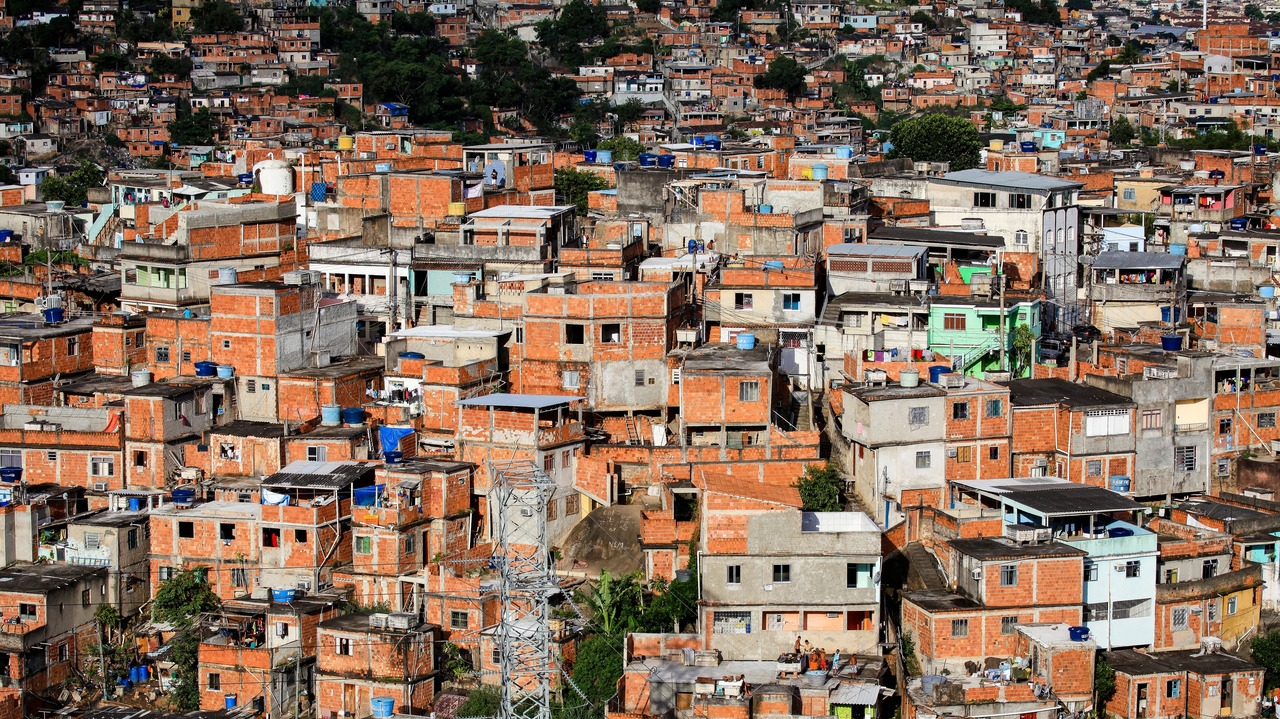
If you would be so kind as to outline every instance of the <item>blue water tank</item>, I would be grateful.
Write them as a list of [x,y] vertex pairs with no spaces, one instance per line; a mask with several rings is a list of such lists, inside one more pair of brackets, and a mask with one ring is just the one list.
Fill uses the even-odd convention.
[[773,209],[772,205],[766,204],[761,204],[757,206],[757,212],[761,214],[771,214]]
[[24,470],[20,467],[16,467],[8,466],[6,467],[0,467],[0,480],[6,482],[15,483],[20,481]]
[[1129,493],[1131,486],[1131,478],[1123,475],[1110,476],[1110,487],[1111,491],[1119,493]]
[[371,702],[373,717],[380,719],[387,719],[393,716],[395,700],[394,697],[386,696],[371,697]]
[[1263,285],[1259,287],[1259,295],[1260,297],[1269,299],[1274,297],[1276,293],[1276,288],[1271,285]]
[[721,149],[721,141],[717,138],[712,137],[708,137],[705,142],[705,146],[708,150],[717,151]]
[[756,338],[754,333],[746,332],[741,332],[736,335],[736,347],[741,350],[750,350],[754,349],[756,342]]
[[1169,244],[1169,254],[1174,255],[1187,255],[1187,244],[1175,244]]
[[345,408],[341,410],[341,415],[343,424],[356,425],[361,425],[364,421],[366,411],[359,407],[354,408]]
[[128,500],[128,509],[132,512],[137,512],[143,510],[143,501],[141,497],[130,497]]
[[408,352],[400,352],[398,356],[400,359],[419,360],[425,360],[425,355],[420,352],[406,351]]
[[218,378],[224,379],[228,379],[234,376],[235,369],[233,365],[219,364],[216,368],[216,374]]
[[174,505],[181,506],[189,506],[194,503],[195,494],[195,490],[191,488],[176,488],[171,491],[171,498]]
[[1253,147],[1254,155],[1265,155],[1267,152],[1267,146],[1263,144],[1255,144]]
[[1239,218],[1232,218],[1229,223],[1231,231],[1243,231],[1247,229],[1249,219],[1241,217]]
[[216,375],[217,369],[217,363],[209,361],[199,361],[194,363],[195,375],[199,377],[212,377]]
[[587,163],[595,163],[597,160],[597,150],[584,150],[584,161]]
[[608,150],[597,150],[596,155],[596,162],[599,164],[612,164],[612,152]]
[[1181,351],[1183,344],[1183,339],[1181,335],[1175,334],[1170,334],[1161,336],[1161,346],[1164,351],[1173,352]]
[[227,709],[234,709],[237,704],[237,698],[235,694],[224,694],[224,707]]
[[778,260],[772,260],[764,262],[764,269],[769,270],[775,270],[779,271],[785,269],[785,266],[783,262]]
[[675,156],[670,154],[661,154],[657,156],[657,165],[661,168],[670,168],[674,167],[675,161]]
[[296,594],[296,590],[292,588],[272,588],[272,601],[281,604],[288,604],[294,601]]
[[401,460],[404,452],[397,450],[384,450],[384,459],[387,464],[398,464]]
[[1090,632],[1088,627],[1084,626],[1070,626],[1068,628],[1069,636],[1072,641],[1082,642],[1087,640]]
[[322,424],[329,425],[339,425],[342,421],[341,406],[334,404],[321,405],[322,420]]
[[65,312],[64,308],[58,307],[51,307],[43,310],[44,321],[49,324],[55,324],[63,322],[65,318]]
[[950,368],[945,365],[934,365],[929,367],[928,371],[929,375],[929,381],[934,384],[940,383],[942,375],[947,373]]
[[704,146],[704,138],[695,136],[691,140],[692,145],[696,148],[700,148]]
[[851,146],[843,145],[836,148],[836,157],[842,159],[851,159],[853,156],[853,149]]
[[1125,527],[1114,527],[1109,529],[1107,533],[1109,538],[1120,538],[1133,536],[1133,530]]
[[694,239],[689,239],[687,245],[687,252],[691,254],[698,252],[698,242]]
[[1020,143],[1020,148],[1022,152],[1027,153],[1033,153],[1037,151],[1037,147],[1035,141],[1024,141]]
[[816,181],[824,181],[828,179],[828,166],[824,164],[816,164],[812,166],[812,178]]
[[239,173],[237,177],[238,184],[247,185],[252,184],[253,180],[253,173]]
[[9,242],[13,235],[14,231],[5,229],[7,230],[0,230],[0,242]]
[[656,166],[656,155],[652,153],[641,153],[638,157],[639,165],[642,167],[651,167]]

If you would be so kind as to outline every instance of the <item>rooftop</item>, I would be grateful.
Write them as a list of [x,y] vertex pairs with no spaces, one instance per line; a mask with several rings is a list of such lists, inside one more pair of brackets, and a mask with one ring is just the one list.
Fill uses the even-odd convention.
[[1058,191],[1083,188],[1083,183],[1068,181],[1044,175],[1014,171],[998,172],[979,169],[970,169],[946,173],[939,179],[950,184],[959,184],[980,185],[1015,190]]
[[15,564],[0,570],[0,592],[12,592],[44,594],[71,586],[89,577],[98,576],[107,577],[108,568],[63,564]]
[[1147,653],[1127,649],[1103,653],[1099,658],[1110,664],[1117,672],[1133,676],[1141,676],[1185,671],[1201,675],[1230,673],[1244,671],[1264,671],[1261,667],[1236,656],[1219,651],[1202,654],[1200,650],[1167,651]]
[[951,483],[960,488],[998,497],[1007,502],[1019,504],[1047,517],[1146,510],[1146,506],[1109,490],[1050,477],[980,480],[956,480]]
[[1092,267],[1096,269],[1180,269],[1185,263],[1186,257],[1162,252],[1102,252],[1094,260]]
[[1057,378],[1015,380],[1009,383],[1011,403],[1015,406],[1034,406],[1062,404],[1072,409],[1081,409],[1091,407],[1134,406],[1131,399],[1102,389]]
[[1005,248],[1005,238],[998,236],[959,231],[924,228],[883,226],[871,231],[866,242],[873,244],[891,242],[912,243],[933,246],[950,246],[1001,249]]
[[469,407],[491,407],[513,409],[530,409],[541,410],[566,405],[585,399],[584,397],[560,395],[519,394],[497,393],[455,401],[454,405]]
[[349,461],[333,462],[295,461],[265,479],[262,486],[272,488],[302,488],[335,489],[348,487],[363,478],[374,470],[372,465]]
[[1053,542],[1034,544],[1017,544],[1001,537],[980,537],[950,540],[950,544],[956,552],[984,561],[1021,559],[1036,557],[1056,557],[1085,556],[1086,552],[1064,544]]

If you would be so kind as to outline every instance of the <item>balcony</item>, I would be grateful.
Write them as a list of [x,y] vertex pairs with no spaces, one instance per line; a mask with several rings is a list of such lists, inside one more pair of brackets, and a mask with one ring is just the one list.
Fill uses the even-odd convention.
[[537,435],[537,441],[539,448],[551,447],[585,439],[585,431],[582,424],[574,420],[557,426],[540,428]]
[[1184,423],[1176,423],[1174,426],[1174,433],[1190,433],[1207,431],[1209,427],[1207,423],[1203,422],[1188,422]]

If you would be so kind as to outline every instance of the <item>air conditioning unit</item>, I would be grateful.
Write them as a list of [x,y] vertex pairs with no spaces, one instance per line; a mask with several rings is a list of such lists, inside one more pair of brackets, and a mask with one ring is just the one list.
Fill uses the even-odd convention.
[[946,450],[946,456],[949,458],[956,458],[958,455],[958,449],[953,447]]
[[1123,564],[1114,564],[1113,569],[1117,572],[1125,572],[1127,567]]
[[532,517],[533,513],[532,509],[526,508],[522,508],[520,511],[520,515],[523,517]]
[[1032,466],[1039,468],[1047,467],[1047,459],[1043,458],[1035,458]]
[[977,580],[981,580],[983,572],[981,568],[976,568],[971,571],[971,578],[976,581]]
[[93,487],[94,491],[103,492],[107,491],[109,486],[108,482],[104,481],[98,481],[93,483]]

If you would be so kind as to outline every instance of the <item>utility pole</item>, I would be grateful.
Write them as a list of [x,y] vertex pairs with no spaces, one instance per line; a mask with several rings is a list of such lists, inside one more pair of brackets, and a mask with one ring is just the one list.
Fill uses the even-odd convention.
[[1004,275],[1002,271],[1002,261],[999,253],[997,253],[997,271],[996,278],[998,282],[999,302],[999,368],[1002,372],[1007,370],[1006,359],[1006,340],[1005,335],[1006,313],[1004,289]]
[[388,285],[389,299],[390,301],[388,334],[395,332],[398,315],[398,280],[397,255],[396,248],[389,248],[390,258],[390,276]]

